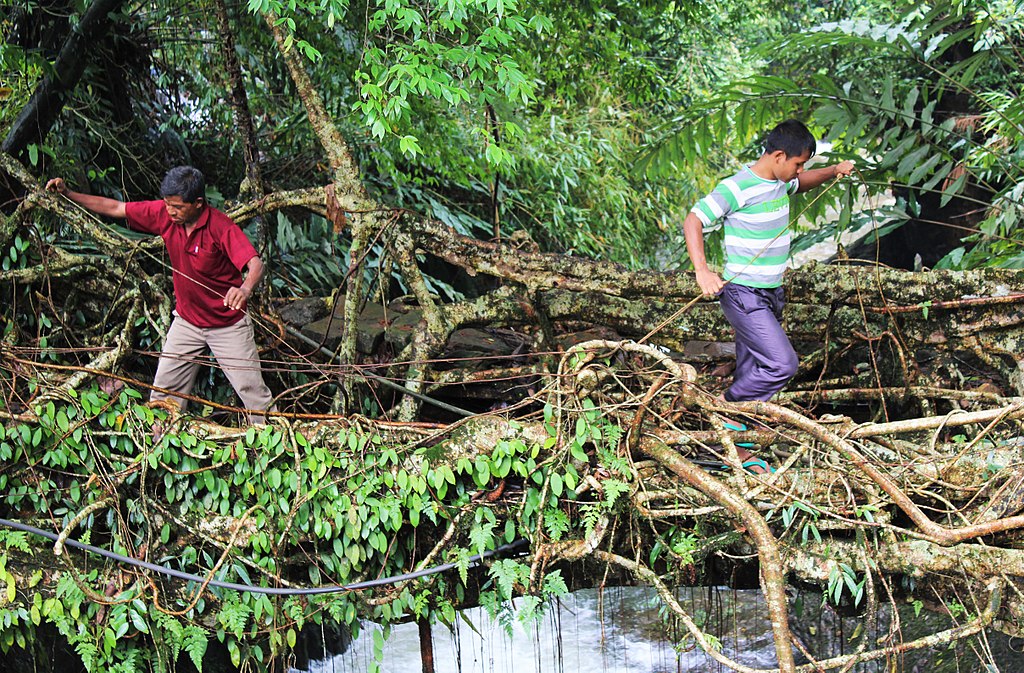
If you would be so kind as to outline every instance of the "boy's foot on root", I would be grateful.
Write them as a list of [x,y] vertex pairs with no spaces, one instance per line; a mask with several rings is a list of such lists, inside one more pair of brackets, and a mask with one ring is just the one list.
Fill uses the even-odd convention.
[[771,474],[776,472],[776,469],[772,466],[768,465],[762,458],[752,457],[745,460],[742,463],[743,468],[748,472],[755,474]]
[[[736,432],[744,432],[748,430],[747,426],[745,424],[738,422],[728,421],[723,424],[726,429]],[[737,442],[735,446],[743,448],[752,448],[755,444],[747,442]]]

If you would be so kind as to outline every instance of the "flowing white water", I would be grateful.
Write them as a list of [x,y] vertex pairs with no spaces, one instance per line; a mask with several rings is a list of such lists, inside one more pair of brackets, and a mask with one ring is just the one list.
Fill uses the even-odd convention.
[[[601,595],[597,590],[578,591],[550,605],[540,621],[527,626],[514,621],[511,634],[480,607],[462,612],[453,631],[442,625],[432,627],[435,673],[672,673],[725,670],[687,639],[681,652],[676,647],[680,634],[670,638],[659,613],[660,601],[651,589],[640,587],[606,589]],[[714,620],[706,629],[721,639],[724,653],[751,667],[773,667],[774,649],[766,608],[758,591],[736,591],[720,588],[681,589],[677,596],[693,618]],[[419,634],[415,623],[395,626],[385,644],[381,669],[383,673],[416,673],[421,670]],[[308,673],[363,673],[373,661],[374,624],[368,624],[346,653],[311,664]]]

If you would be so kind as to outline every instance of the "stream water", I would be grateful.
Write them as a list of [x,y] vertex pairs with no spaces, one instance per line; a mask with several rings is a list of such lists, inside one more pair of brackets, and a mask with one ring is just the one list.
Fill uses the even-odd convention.
[[[658,673],[726,670],[699,649],[690,647],[678,652],[659,615],[660,602],[653,591],[640,587],[622,587],[603,590],[580,590],[551,604],[539,622],[526,626],[514,621],[510,630],[490,617],[481,607],[462,611],[453,631],[440,624],[433,627],[435,673]],[[725,653],[750,667],[772,667],[775,652],[764,603],[757,591],[736,591],[720,588],[681,589],[679,596],[691,614],[700,620],[712,616]],[[381,670],[386,673],[406,673],[420,670],[420,649],[417,625],[407,623],[393,628],[386,642]],[[373,631],[380,628],[371,623],[345,653],[312,663],[307,673],[363,673],[373,660]]]
[[[662,619],[661,603],[654,591],[645,587],[618,587],[602,590],[581,590],[553,602],[538,621],[526,626],[513,619],[510,628],[492,618],[480,607],[461,612],[453,629],[438,624],[432,627],[435,673],[643,673],[724,672],[730,670],[707,655],[679,630],[673,632]],[[713,587],[682,588],[675,594],[686,611],[721,641],[723,653],[738,663],[754,668],[775,668],[774,645],[765,603],[759,591]],[[855,673],[1024,673],[1024,643],[990,631],[984,637],[934,649],[907,653],[897,658],[862,663],[851,669]],[[850,652],[861,617],[843,618],[827,606],[822,606],[819,592],[800,596],[800,607],[791,613],[791,628],[804,645],[819,659]],[[289,673],[365,673],[374,660],[374,624],[366,624],[361,634],[341,655],[325,656]],[[381,673],[417,673],[422,670],[418,627],[413,623],[394,626],[383,648]],[[901,614],[897,639],[905,642],[950,627],[949,619],[926,612],[917,617],[909,606]],[[876,642],[886,636],[891,617],[888,606],[879,608],[877,631],[870,640]]]

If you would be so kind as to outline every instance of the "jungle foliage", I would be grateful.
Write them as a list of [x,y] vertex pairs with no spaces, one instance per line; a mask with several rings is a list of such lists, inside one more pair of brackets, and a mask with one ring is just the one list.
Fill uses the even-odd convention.
[[[53,624],[90,671],[174,670],[179,659],[187,656],[200,671],[209,641],[223,643],[233,666],[261,664],[296,646],[297,633],[306,625],[328,620],[358,635],[364,618],[387,624],[399,618],[429,618],[451,624],[469,586],[494,617],[509,618],[514,587],[529,582],[529,567],[509,558],[494,563],[485,576],[470,578],[471,556],[519,539],[521,526],[538,526],[541,512],[578,485],[579,475],[571,465],[536,463],[540,448],[517,439],[499,442],[489,454],[449,461],[441,445],[422,448],[354,426],[341,432],[333,425],[295,427],[288,423],[242,430],[233,439],[190,430],[161,432],[167,413],[141,404],[140,393],[130,388],[109,395],[95,386],[38,407],[38,422],[0,426],[0,459],[6,464],[34,464],[32,475],[0,474],[6,509],[28,516],[67,518],[84,531],[81,541],[136,558],[155,548],[163,565],[186,572],[208,566],[207,580],[226,578],[256,586],[348,584],[365,579],[404,575],[410,567],[436,566],[441,550],[457,572],[427,587],[404,579],[367,601],[360,594],[345,592],[284,598],[205,587],[205,583],[165,584],[164,579],[112,581],[101,594],[91,587],[109,575],[105,564],[84,571],[62,564],[23,531],[0,531],[0,576],[6,587],[1,650],[10,654],[15,647],[31,651],[45,642],[35,631],[42,623]],[[528,484],[518,521],[476,496],[494,480],[518,477]],[[542,591],[519,602],[518,619],[528,620],[547,598],[567,591],[564,581],[557,570],[545,575]],[[40,564],[33,577],[15,577],[8,570],[14,557]],[[52,596],[33,590],[52,572],[61,577]],[[556,539],[569,530],[568,520],[561,514],[547,522]],[[94,488],[73,475],[89,475],[109,497],[90,502]],[[590,528],[613,498],[585,516]],[[131,493],[123,510],[110,499],[116,493]],[[444,548],[444,542],[462,528],[458,548]],[[441,540],[433,551],[424,555],[424,540]]]
[[[818,24],[770,42],[754,52],[767,59],[785,53],[763,72],[733,81],[667,124],[662,137],[648,153],[645,164],[655,173],[665,173],[698,161],[712,143],[730,142],[750,148],[747,157],[754,156],[758,134],[780,114],[813,120],[831,146],[829,156],[858,162],[858,180],[825,198],[795,205],[808,222],[828,222],[796,243],[798,249],[849,229],[869,226],[879,237],[913,219],[932,229],[948,228],[947,241],[963,240],[932,260],[937,268],[1019,267],[1022,261],[1019,234],[1024,143],[1021,121],[1021,37],[1024,32],[1019,2],[979,3],[964,2],[912,8],[886,22],[876,17],[851,17]],[[876,206],[887,193],[896,197],[896,203]],[[827,218],[826,209],[838,208],[839,217]]]
[[[362,619],[452,621],[458,606],[475,601],[507,621],[513,594],[526,620],[572,584],[564,570],[587,559],[660,588],[690,576],[719,545],[744,544],[735,521],[757,534],[762,566],[820,584],[837,607],[878,606],[881,583],[911,557],[941,568],[950,545],[982,538],[1000,543],[968,560],[962,577],[919,584],[987,596],[962,612],[962,634],[988,628],[999,614],[1016,634],[1023,609],[993,567],[1017,576],[1014,442],[1021,416],[1018,318],[997,315],[1012,275],[929,275],[921,285],[895,274],[798,276],[797,336],[817,343],[787,404],[845,404],[861,417],[815,421],[775,404],[744,409],[745,418],[782,429],[773,440],[786,464],[769,492],[737,471],[712,483],[667,447],[718,446],[721,465],[739,466],[720,409],[693,392],[695,374],[644,343],[651,334],[682,352],[687,339],[725,336],[681,277],[651,271],[686,267],[677,226],[694,199],[757,152],[759,134],[784,117],[801,117],[830,143],[829,158],[856,158],[859,178],[796,201],[802,247],[862,226],[876,237],[921,226],[953,235],[919,243],[926,265],[948,270],[1023,266],[1019,224],[1024,196],[1024,111],[1020,98],[1024,10],[1019,0],[906,3],[817,2],[771,7],[749,2],[442,0],[251,1],[239,5],[128,2],[103,15],[110,24],[85,53],[54,123],[33,142],[6,144],[0,211],[0,349],[0,514],[49,527],[110,551],[201,575],[264,587],[344,584],[453,562],[456,572],[372,592],[281,598],[168,580],[47,548],[22,532],[0,531],[0,650],[31,652],[46,629],[56,629],[89,671],[200,669],[216,645],[235,667],[284,666],[304,627],[334,622],[356,635]],[[205,170],[213,203],[234,214],[260,244],[271,271],[256,319],[282,406],[294,414],[257,429],[220,426],[232,394],[216,376],[202,381],[192,419],[142,402],[142,386],[172,310],[170,278],[158,247],[42,193],[39,181],[62,174],[78,189],[126,199],[152,198],[165,168],[184,162]],[[367,383],[365,363],[416,394],[441,388],[446,343],[458,328],[521,328],[537,347],[510,411],[456,422],[426,416],[412,396],[389,394]],[[61,77],[56,58],[93,2],[0,0],[0,132],[13,139],[38,90]],[[341,347],[330,362],[286,337],[274,311],[290,299],[327,295],[325,311],[412,297],[424,316],[401,350],[358,360]],[[641,343],[565,351],[551,325],[614,327]],[[788,670],[783,582],[765,579],[783,670]],[[533,543],[530,557],[494,559],[480,569],[469,558],[523,538]],[[716,640],[673,607],[690,640],[719,658]],[[790,476],[799,468],[824,474],[832,488]],[[895,656],[864,638],[856,646],[863,656]],[[242,80],[235,81],[224,54],[231,37]],[[344,181],[348,159],[359,188],[329,193]],[[895,422],[900,412],[926,417],[907,427]],[[254,138],[243,137],[238,116],[252,122]]]

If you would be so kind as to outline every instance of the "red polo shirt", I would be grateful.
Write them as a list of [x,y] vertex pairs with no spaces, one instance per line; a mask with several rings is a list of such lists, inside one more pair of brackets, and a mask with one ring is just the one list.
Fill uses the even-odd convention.
[[204,208],[193,231],[187,236],[183,225],[173,223],[166,211],[164,201],[126,202],[125,208],[128,225],[131,229],[163,237],[171,262],[177,314],[195,326],[202,328],[217,328],[233,325],[243,317],[243,312],[223,306],[224,295],[232,287],[239,287],[242,283],[241,272],[257,252],[240,227],[223,213],[209,206]]

